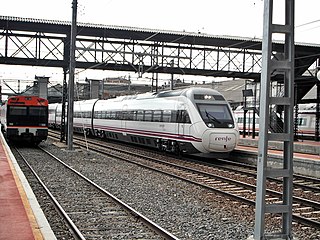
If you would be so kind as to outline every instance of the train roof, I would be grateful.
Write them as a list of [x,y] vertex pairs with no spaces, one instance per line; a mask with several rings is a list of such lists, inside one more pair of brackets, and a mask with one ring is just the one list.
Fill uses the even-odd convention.
[[181,89],[177,90],[173,90],[163,91],[158,93],[154,93],[150,92],[142,94],[134,95],[121,96],[114,99],[112,100],[115,101],[115,102],[134,99],[138,100],[145,99],[152,99],[157,98],[172,97],[183,96],[187,97],[191,94],[208,94],[212,95],[219,96],[217,100],[225,100],[222,94],[217,91],[213,89],[197,87],[192,87],[190,88]]
[[22,105],[35,106],[48,106],[48,101],[47,99],[36,96],[24,96],[18,95],[20,96],[12,96],[7,99],[6,104],[9,105],[17,105],[24,106]]

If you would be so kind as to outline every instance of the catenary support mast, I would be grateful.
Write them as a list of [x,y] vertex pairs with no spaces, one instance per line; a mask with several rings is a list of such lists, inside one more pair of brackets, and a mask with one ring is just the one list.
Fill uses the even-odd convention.
[[[255,231],[254,236],[255,239],[292,239],[292,193],[293,171],[293,128],[294,124],[293,119],[294,93],[294,0],[285,0],[285,24],[277,24],[273,23],[273,0],[264,0],[264,7],[263,40],[262,52],[263,51],[262,59],[261,88],[260,123],[263,127],[260,132],[257,165],[257,170],[258,174],[257,181],[257,187]],[[281,203],[267,203],[266,198],[266,179],[269,177],[275,177],[283,180],[283,194]],[[284,147],[281,167],[268,166],[268,141],[276,141],[283,142]],[[271,133],[269,130],[269,123],[270,111],[276,107],[281,107],[284,111],[284,124],[283,131],[279,133]],[[279,226],[280,232],[267,232],[265,227],[266,216],[273,216],[280,215],[282,221]],[[271,87],[271,78],[274,74],[282,77],[284,85],[284,91],[283,96],[275,96]],[[272,47],[272,40],[273,34],[280,34],[284,36],[285,42],[283,52],[277,52],[277,58],[273,55],[275,52]]]
[[75,61],[75,49],[77,29],[77,0],[73,0],[72,5],[72,20],[71,33],[70,54],[70,60],[69,75],[68,96],[68,113],[67,117],[68,121],[68,133],[67,138],[68,150],[73,150],[73,114],[74,108],[73,110],[74,102],[74,83]]

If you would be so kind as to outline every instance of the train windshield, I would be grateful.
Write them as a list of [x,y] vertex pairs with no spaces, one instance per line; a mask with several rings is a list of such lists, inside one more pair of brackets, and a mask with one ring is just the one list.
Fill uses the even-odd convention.
[[9,109],[9,115],[22,116],[26,116],[27,114],[27,107],[21,106],[10,106]]
[[45,106],[8,106],[8,110],[7,119],[8,125],[13,126],[26,126],[30,125],[37,126],[47,126],[48,122],[48,108]]
[[32,116],[47,116],[47,108],[45,107],[41,107],[35,106],[37,107],[31,107],[30,105],[29,110],[29,115]]
[[213,128],[232,128],[234,127],[234,123],[233,118],[227,104],[197,104],[200,113],[202,118],[208,127]]

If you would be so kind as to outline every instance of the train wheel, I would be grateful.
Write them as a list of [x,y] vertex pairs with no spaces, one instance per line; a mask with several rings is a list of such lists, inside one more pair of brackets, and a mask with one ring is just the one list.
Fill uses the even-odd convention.
[[105,139],[106,137],[106,135],[104,131],[102,129],[100,132],[100,137],[101,139]]
[[181,155],[181,151],[178,143],[176,142],[171,143],[173,144],[172,147],[172,151],[175,155],[180,156]]
[[91,136],[91,131],[89,129],[85,129],[85,132],[86,136]]

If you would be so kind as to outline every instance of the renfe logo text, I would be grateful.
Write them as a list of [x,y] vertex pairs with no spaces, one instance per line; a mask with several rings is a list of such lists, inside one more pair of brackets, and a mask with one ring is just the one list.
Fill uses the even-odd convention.
[[223,141],[227,142],[232,140],[232,138],[228,136],[225,136],[221,137],[215,137],[215,141]]

